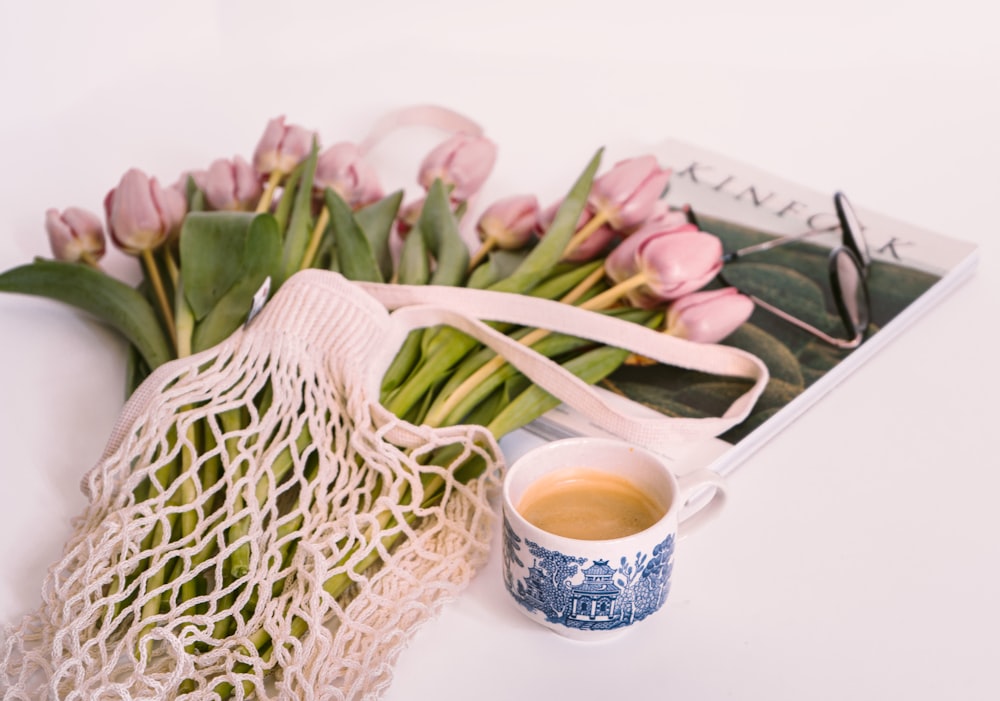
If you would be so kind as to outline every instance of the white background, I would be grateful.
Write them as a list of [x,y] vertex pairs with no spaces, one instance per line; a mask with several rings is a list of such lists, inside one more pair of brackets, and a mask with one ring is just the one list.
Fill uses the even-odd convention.
[[[979,0],[888,2],[875,0],[678,3],[626,1],[386,2],[25,2],[1,1],[0,22],[0,270],[48,253],[42,225],[45,208],[81,205],[99,211],[103,196],[130,165],[169,181],[220,156],[250,155],[267,119],[278,114],[319,131],[326,142],[360,138],[383,112],[413,103],[444,104],[475,118],[500,145],[500,158],[486,194],[562,193],[598,146],[614,147],[613,155],[633,155],[672,135],[821,190],[845,189],[857,205],[981,244],[979,273],[732,474],[730,507],[717,523],[680,544],[671,599],[662,613],[618,642],[597,647],[568,643],[522,619],[503,595],[496,556],[465,593],[418,633],[399,661],[387,699],[642,698],[758,700],[1000,698],[1000,526],[996,344],[1000,308],[997,203],[1000,186],[1000,51],[996,40],[997,12]],[[0,623],[10,623],[36,604],[41,581],[84,503],[77,484],[101,449],[122,401],[122,346],[113,333],[63,306],[24,297],[0,295]],[[132,262],[112,255],[111,268],[133,276]]]

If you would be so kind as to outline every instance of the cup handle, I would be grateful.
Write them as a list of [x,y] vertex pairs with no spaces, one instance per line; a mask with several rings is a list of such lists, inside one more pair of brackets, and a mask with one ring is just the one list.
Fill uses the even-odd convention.
[[708,469],[700,469],[678,478],[679,491],[683,502],[678,520],[678,538],[683,537],[693,532],[718,516],[726,500],[726,484],[722,476]]

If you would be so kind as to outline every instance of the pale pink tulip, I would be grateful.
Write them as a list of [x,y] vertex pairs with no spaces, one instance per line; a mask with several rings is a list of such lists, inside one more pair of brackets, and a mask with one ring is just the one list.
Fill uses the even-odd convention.
[[671,208],[665,199],[659,199],[653,205],[648,216],[643,222],[637,232],[648,227],[654,227],[662,229],[673,229],[684,226],[689,223],[688,216],[684,211]]
[[753,301],[733,287],[701,291],[688,294],[672,302],[667,309],[666,324],[666,333],[674,336],[701,343],[717,343],[728,336],[748,320],[754,309]]
[[210,207],[216,210],[231,210],[236,211],[253,209],[262,193],[262,187],[258,174],[246,160],[236,155],[232,160],[216,159],[203,174],[194,175],[195,181],[203,191]]
[[104,201],[108,230],[115,244],[125,252],[134,255],[157,248],[179,229],[186,212],[186,203],[182,194],[173,187],[163,188],[155,178],[150,178],[140,170],[133,168],[126,172],[117,187],[109,192]]
[[479,191],[488,177],[496,161],[497,147],[493,142],[486,138],[459,133],[449,138],[433,149],[422,161],[418,175],[418,183],[428,191],[435,179],[440,179],[445,186],[451,187],[450,196],[453,201],[466,201]]
[[383,192],[375,169],[364,158],[358,146],[348,142],[340,142],[319,153],[313,185],[321,191],[330,188],[337,192],[354,210],[382,199]]
[[45,220],[45,227],[54,257],[58,260],[70,262],[84,261],[94,265],[105,253],[106,245],[103,224],[98,216],[87,210],[75,207],[70,207],[61,212],[53,208],[46,211]]
[[639,275],[643,275],[643,285],[627,293],[632,305],[647,308],[657,306],[660,302],[673,300],[698,290],[714,278],[722,266],[722,245],[718,238],[711,234],[699,231],[690,224],[673,229],[658,230],[650,229],[629,236],[609,254],[605,264],[606,273],[617,284]]
[[516,250],[524,247],[531,239],[540,216],[538,199],[533,195],[527,194],[512,196],[499,200],[488,207],[479,218],[476,229],[482,241],[493,240],[500,249]]
[[589,203],[593,211],[605,213],[612,228],[618,231],[627,233],[642,225],[649,217],[656,202],[661,198],[671,175],[671,170],[661,169],[652,154],[622,161],[616,164],[606,173],[595,180],[590,194]]
[[315,134],[299,125],[286,125],[284,116],[280,116],[269,121],[254,152],[253,165],[258,173],[266,175],[273,172],[288,173],[310,153]]

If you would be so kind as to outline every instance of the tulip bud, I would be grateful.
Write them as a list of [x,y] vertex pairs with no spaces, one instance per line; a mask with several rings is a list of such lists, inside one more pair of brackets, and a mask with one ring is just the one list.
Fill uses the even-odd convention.
[[131,169],[125,173],[117,187],[109,192],[104,201],[108,230],[115,244],[128,254],[137,255],[146,250],[154,249],[166,241],[169,236],[178,231],[186,212],[186,201],[178,189],[161,187],[155,178],[149,178],[139,169]]
[[686,295],[672,302],[667,310],[666,323],[666,333],[674,336],[701,343],[717,343],[728,336],[748,320],[754,309],[753,301],[735,288],[728,287],[720,289],[700,291]]
[[642,225],[652,213],[654,204],[660,199],[671,175],[671,171],[661,169],[652,154],[622,161],[613,166],[609,171],[594,181],[589,200],[590,206],[597,212],[603,212],[614,230],[627,233]]
[[352,209],[357,209],[382,199],[383,193],[375,169],[364,159],[361,151],[357,145],[347,142],[341,142],[330,147],[318,155],[314,186],[321,191],[330,188],[337,192]]
[[699,231],[692,224],[672,229],[659,230],[649,229],[632,234],[609,254],[604,268],[612,280],[619,283],[641,274],[645,284],[627,293],[632,305],[645,308],[655,307],[662,301],[669,301],[698,290],[714,278],[722,267],[722,245],[718,238],[711,234]]
[[[570,262],[585,262],[597,258],[612,244],[617,237],[617,233],[607,225],[602,225],[581,241],[579,245],[562,258]],[[544,236],[554,219],[562,202],[556,202],[544,210],[540,215],[536,231],[539,236]],[[594,215],[590,210],[585,208],[581,213],[575,227],[578,231],[591,221]]]
[[46,211],[45,226],[54,256],[57,260],[72,262],[86,262],[94,265],[105,253],[106,245],[103,225],[98,216],[89,211],[71,206],[61,213],[54,208]]
[[295,125],[285,125],[284,115],[269,121],[254,153],[253,165],[257,172],[265,175],[274,172],[287,173],[308,156],[312,148],[314,134],[305,128]]
[[427,191],[436,179],[440,179],[446,186],[451,187],[450,198],[455,201],[466,201],[479,191],[493,168],[496,159],[497,149],[495,144],[487,138],[463,134],[457,134],[443,142],[426,155],[420,167],[418,181]]
[[256,172],[250,164],[240,156],[236,156],[233,160],[219,159],[213,162],[205,172],[193,175],[195,181],[203,191],[210,207],[216,210],[246,210],[253,209],[262,192],[261,182]]
[[481,241],[493,240],[500,249],[516,250],[526,246],[533,234],[539,218],[539,206],[537,198],[533,195],[517,195],[499,200],[488,207],[481,216],[477,224],[477,231]]

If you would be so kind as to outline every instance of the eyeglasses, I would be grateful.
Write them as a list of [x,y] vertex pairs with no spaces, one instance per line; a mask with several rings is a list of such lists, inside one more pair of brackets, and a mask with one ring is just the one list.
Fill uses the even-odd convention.
[[[844,194],[839,192],[833,197],[838,224],[822,229],[815,229],[799,234],[777,238],[728,253],[723,256],[723,264],[733,262],[752,254],[765,251],[815,235],[841,230],[841,244],[830,252],[827,265],[831,291],[848,339],[832,336],[824,331],[752,294],[740,290],[752,299],[756,305],[829,344],[842,349],[853,349],[861,344],[870,321],[870,302],[866,279],[870,271],[871,257],[858,217]],[[693,211],[687,208],[688,220],[701,228]],[[724,272],[720,270],[719,277],[724,283],[739,288],[725,279]]]

